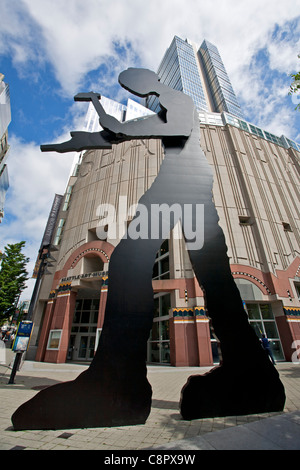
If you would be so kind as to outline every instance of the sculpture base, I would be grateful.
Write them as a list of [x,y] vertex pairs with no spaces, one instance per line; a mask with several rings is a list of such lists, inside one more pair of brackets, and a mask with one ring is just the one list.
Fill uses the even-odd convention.
[[182,389],[180,405],[181,414],[184,420],[189,420],[216,417],[245,415],[261,413],[282,411],[285,403],[285,395],[284,388],[279,378],[279,374],[270,362],[270,366],[262,367],[249,366],[245,365],[237,367],[227,367],[223,365],[213,369],[206,374],[190,376],[186,384]]

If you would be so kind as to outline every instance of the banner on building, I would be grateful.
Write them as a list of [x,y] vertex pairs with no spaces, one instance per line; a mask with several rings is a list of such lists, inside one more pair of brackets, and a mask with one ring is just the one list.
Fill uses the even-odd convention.
[[53,233],[57,219],[61,204],[63,196],[56,194],[53,202],[51,210],[49,216],[44,234],[42,241],[40,250],[41,250],[46,246],[50,245],[52,239]]
[[38,274],[41,262],[40,256],[43,252],[43,248],[49,246],[51,243],[55,226],[59,212],[63,196],[56,194],[55,196],[44,233],[39,252],[35,265],[32,276],[33,279],[37,279]]

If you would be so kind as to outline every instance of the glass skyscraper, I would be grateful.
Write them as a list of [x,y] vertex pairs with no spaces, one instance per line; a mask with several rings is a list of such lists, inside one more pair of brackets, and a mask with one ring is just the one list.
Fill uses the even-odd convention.
[[222,112],[224,111],[238,117],[243,118],[243,116],[235,94],[221,58],[217,48],[212,44],[205,40],[204,40],[198,52],[201,61],[203,65],[204,72],[206,77],[215,112]]
[[[161,82],[192,97],[198,111],[215,112],[220,113],[224,111],[241,118],[242,113],[220,55],[216,47],[207,41],[204,41],[198,51],[195,45],[188,41],[175,36],[172,41],[163,58],[157,72],[160,78]],[[152,96],[147,101],[147,107],[156,112],[159,110],[158,98]]]
[[6,163],[9,148],[8,141],[8,127],[11,121],[11,111],[10,98],[9,85],[4,82],[4,75],[0,72],[0,224],[4,215],[4,205],[5,201],[6,193],[9,187],[8,169]]
[[[175,36],[170,46],[167,50],[157,71],[161,82],[177,90],[184,92],[193,98],[196,107],[198,111],[203,110],[209,111],[200,75],[199,65],[198,65],[193,46],[187,42],[176,36]],[[148,101],[146,106],[156,112],[158,111],[158,98],[151,96]]]

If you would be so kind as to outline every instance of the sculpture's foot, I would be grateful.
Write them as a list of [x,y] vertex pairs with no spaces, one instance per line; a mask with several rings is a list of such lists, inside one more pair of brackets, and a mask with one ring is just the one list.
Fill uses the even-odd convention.
[[206,374],[191,376],[182,390],[181,395],[180,408],[183,419],[188,420],[204,418],[241,415],[280,411],[284,409],[285,397],[284,388],[279,378],[279,375],[271,363],[263,367],[247,366],[241,366],[236,368],[223,366],[217,367]]
[[11,418],[15,430],[42,429],[65,429],[95,427],[107,427],[144,424],[150,412],[152,389],[145,376],[140,379],[135,377],[133,382],[128,375],[127,380],[121,379],[117,375],[108,377],[96,377],[88,370],[79,376],[76,380],[55,385],[43,390],[30,400],[18,408]]

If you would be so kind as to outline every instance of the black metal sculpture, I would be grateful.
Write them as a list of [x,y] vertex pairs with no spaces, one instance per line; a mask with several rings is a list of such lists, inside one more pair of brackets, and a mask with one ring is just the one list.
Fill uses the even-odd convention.
[[[161,232],[159,237],[151,238],[151,208],[152,204],[190,205],[191,209],[181,222],[183,228],[195,226],[194,216],[197,205],[204,205],[204,244],[195,249],[194,239],[184,231],[191,262],[197,279],[204,292],[207,310],[220,344],[222,355],[222,364],[207,374],[192,376],[183,388],[180,405],[182,417],[187,420],[204,417],[247,414],[282,410],[285,402],[285,392],[277,372],[265,354],[255,333],[249,324],[238,289],[231,274],[224,235],[218,223],[218,215],[212,200],[213,172],[200,146],[200,129],[198,116],[191,98],[160,83],[157,75],[149,70],[132,68],[120,73],[119,82],[123,87],[138,96],[143,97],[154,94],[159,97],[161,108],[160,113],[132,122],[121,123],[111,116],[106,114],[99,101],[100,95],[89,93],[76,95],[75,100],[92,101],[99,115],[99,120],[104,131],[96,133],[79,132],[71,133],[72,138],[69,142],[41,147],[42,151],[64,152],[95,148],[109,148],[114,143],[141,138],[162,138],[165,156],[158,175],[149,190],[141,197],[133,223],[140,212],[141,204],[148,209],[148,238],[133,239],[129,236],[122,239],[112,254],[109,269],[109,286],[104,325],[97,352],[89,368],[75,380],[50,387],[40,392],[16,411],[12,418],[14,429],[51,429],[85,427],[116,426],[145,423],[150,411],[152,391],[146,377],[146,347],[153,320],[152,270],[156,255],[166,235]],[[172,229],[178,221],[175,216],[168,229]]]

